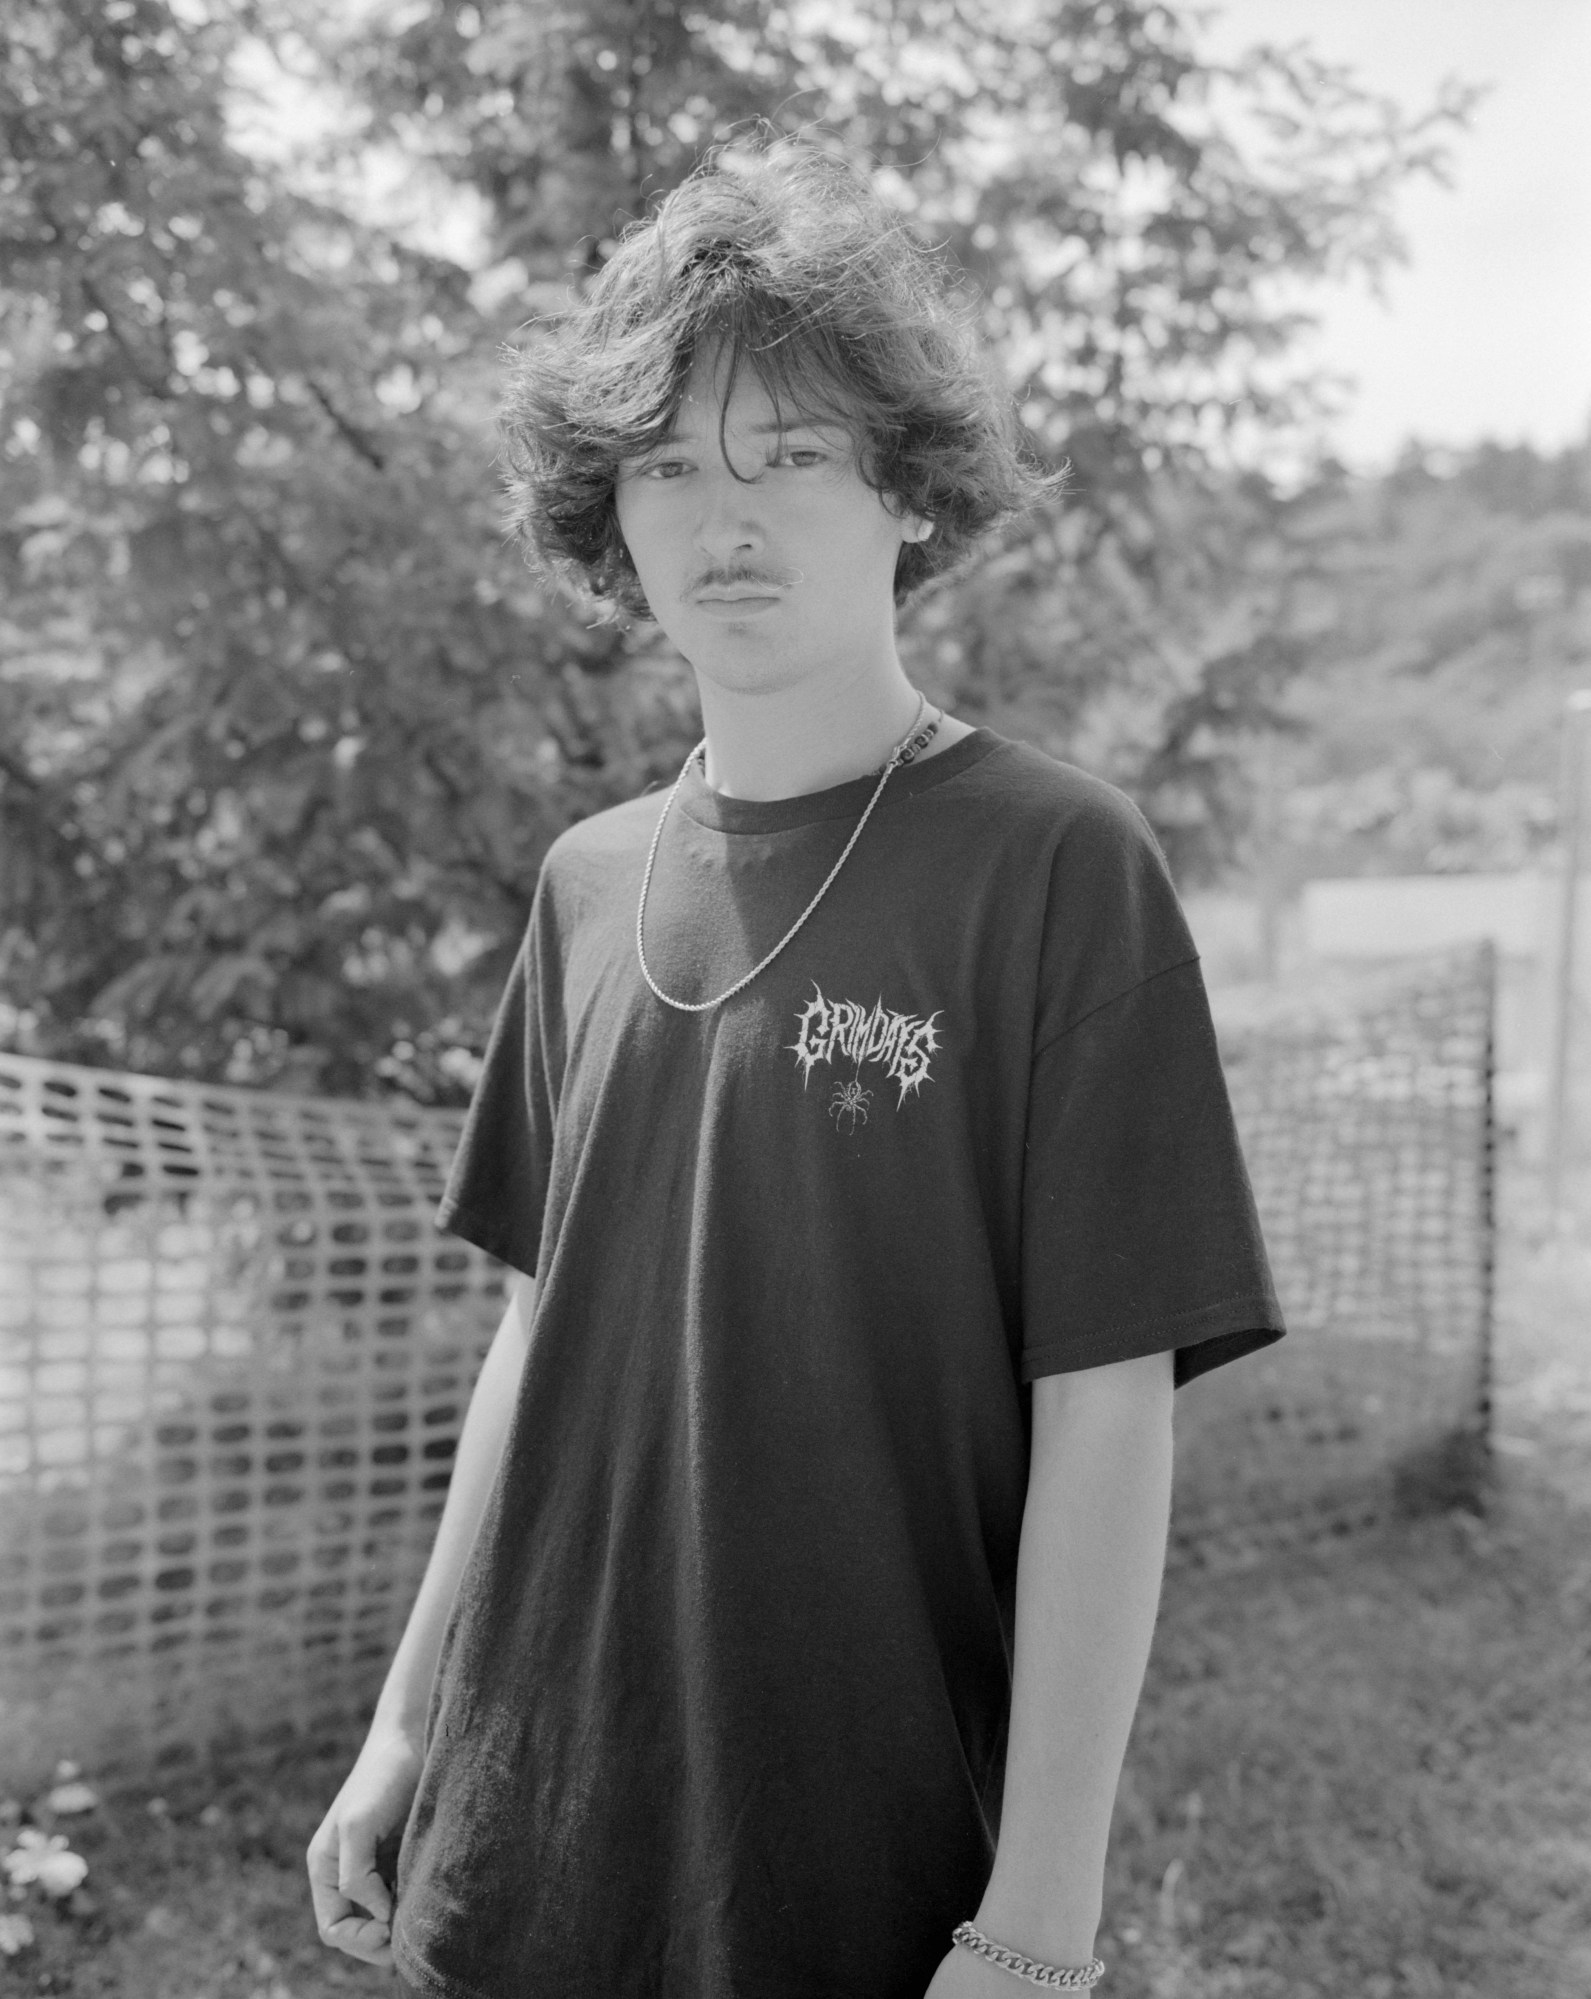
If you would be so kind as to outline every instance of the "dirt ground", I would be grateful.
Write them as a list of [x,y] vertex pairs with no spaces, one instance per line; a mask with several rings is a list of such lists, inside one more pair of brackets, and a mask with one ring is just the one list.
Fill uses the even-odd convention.
[[[1503,1184],[1496,1393],[1496,1486],[1481,1506],[1405,1519],[1325,1553],[1276,1557],[1242,1570],[1173,1574],[1120,1796],[1100,1948],[1111,1999],[1586,1999],[1591,1974],[1591,1171],[1574,1186],[1575,1226],[1551,1231],[1533,1177],[1511,1166]],[[58,1826],[90,1863],[88,1881],[67,1907],[12,1900],[33,1922],[35,1942],[0,1962],[0,1990],[130,1999],[312,1999],[388,1990],[385,1977],[324,1951],[315,1938],[302,1871],[302,1848],[341,1777],[341,1759],[317,1759],[150,1796],[147,1788],[117,1793]]]

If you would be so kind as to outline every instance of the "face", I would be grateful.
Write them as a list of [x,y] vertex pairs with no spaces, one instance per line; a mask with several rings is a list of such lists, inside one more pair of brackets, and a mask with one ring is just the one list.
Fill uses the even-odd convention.
[[814,676],[844,676],[894,662],[893,578],[902,541],[921,538],[927,524],[896,513],[860,475],[855,435],[841,422],[805,421],[789,410],[782,429],[771,399],[751,368],[740,367],[725,410],[722,367],[699,361],[668,439],[623,467],[615,490],[618,522],[654,618],[698,673],[730,689],[787,687]]

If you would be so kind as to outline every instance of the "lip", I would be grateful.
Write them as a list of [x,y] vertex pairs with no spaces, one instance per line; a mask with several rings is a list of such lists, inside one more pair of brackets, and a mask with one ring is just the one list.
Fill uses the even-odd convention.
[[775,590],[729,592],[715,591],[693,593],[691,601],[696,607],[711,616],[728,619],[759,614],[777,606],[782,600],[783,593]]

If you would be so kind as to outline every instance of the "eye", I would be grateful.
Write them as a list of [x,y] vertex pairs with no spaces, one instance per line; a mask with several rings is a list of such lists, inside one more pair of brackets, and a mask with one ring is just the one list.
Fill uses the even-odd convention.
[[827,451],[816,447],[792,447],[783,453],[776,463],[786,463],[799,469],[811,468],[826,462],[829,455]]
[[675,458],[656,460],[642,466],[636,476],[650,479],[666,481],[675,479],[688,469],[687,461]]

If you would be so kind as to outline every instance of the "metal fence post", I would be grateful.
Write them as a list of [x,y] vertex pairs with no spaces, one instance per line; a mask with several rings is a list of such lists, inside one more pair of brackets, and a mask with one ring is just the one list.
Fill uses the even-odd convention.
[[1584,841],[1585,741],[1591,722],[1591,687],[1571,691],[1565,705],[1563,748],[1563,836],[1564,854],[1556,957],[1553,1032],[1548,1081],[1546,1162],[1548,1209],[1555,1224],[1560,1218],[1564,1169],[1571,1123],[1569,1099],[1572,1026],[1575,1002],[1577,907]]

